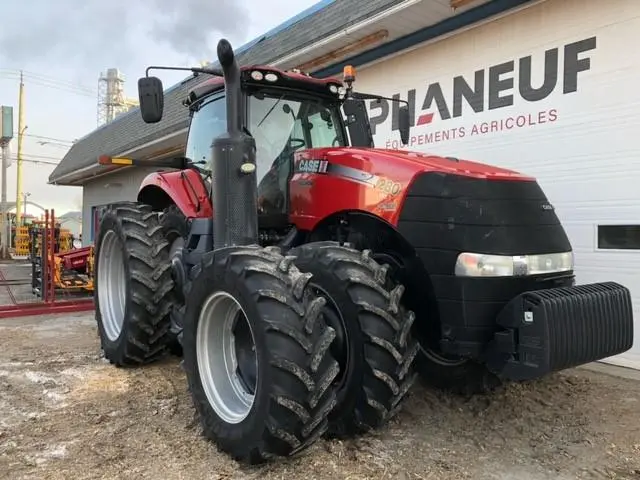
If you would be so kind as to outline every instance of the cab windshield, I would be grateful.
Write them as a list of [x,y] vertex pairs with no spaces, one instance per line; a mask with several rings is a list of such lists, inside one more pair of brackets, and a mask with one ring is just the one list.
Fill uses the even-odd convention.
[[248,96],[248,130],[255,139],[257,150],[256,158],[257,164],[257,177],[259,182],[272,169],[282,171],[281,181],[286,182],[289,169],[292,165],[294,153],[303,149],[346,146],[344,135],[341,125],[339,106],[316,98],[308,98],[290,93],[276,93],[254,92]]
[[[247,127],[251,135],[255,138],[258,188],[260,212],[284,214],[286,210],[287,186],[293,167],[295,153],[303,149],[329,147],[341,147],[347,145],[344,132],[339,104],[316,97],[309,97],[291,92],[266,93],[258,90],[247,95],[247,104],[248,110]],[[226,104],[224,95],[213,95],[202,102],[194,112],[189,131],[186,152],[187,157],[205,167],[208,172],[211,168],[211,140],[226,132]]]

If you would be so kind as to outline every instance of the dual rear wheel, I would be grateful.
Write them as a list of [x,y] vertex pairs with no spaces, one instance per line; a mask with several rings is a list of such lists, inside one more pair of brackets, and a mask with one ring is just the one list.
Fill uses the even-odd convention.
[[[283,256],[276,247],[233,247],[212,252],[195,268],[187,282],[182,338],[184,365],[190,389],[206,437],[215,441],[219,448],[242,462],[256,463],[275,456],[289,456],[302,451],[322,435],[348,436],[382,426],[397,412],[414,379],[412,365],[419,347],[410,334],[414,316],[401,306],[403,287],[395,284],[388,275],[388,268],[375,262],[367,252],[359,252],[329,241],[304,245]],[[170,241],[164,234],[160,215],[143,204],[127,204],[113,207],[102,218],[97,242],[96,281],[96,317],[105,357],[118,366],[135,366],[156,360],[168,353],[175,338],[171,331],[170,313],[176,298],[171,272]]]

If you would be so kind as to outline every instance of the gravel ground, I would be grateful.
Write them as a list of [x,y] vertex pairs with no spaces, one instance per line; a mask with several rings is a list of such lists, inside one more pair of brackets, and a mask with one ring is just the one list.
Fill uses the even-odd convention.
[[389,427],[347,442],[321,441],[297,458],[258,468],[242,468],[204,440],[195,421],[184,375],[176,358],[142,369],[124,370],[111,367],[101,357],[92,314],[73,315],[0,320],[0,478],[13,479],[213,479],[316,479],[321,480],[408,479],[640,479],[640,382],[631,374],[627,379],[585,369],[575,369],[527,384],[512,385],[490,396],[466,398],[450,396],[416,385],[403,411]]

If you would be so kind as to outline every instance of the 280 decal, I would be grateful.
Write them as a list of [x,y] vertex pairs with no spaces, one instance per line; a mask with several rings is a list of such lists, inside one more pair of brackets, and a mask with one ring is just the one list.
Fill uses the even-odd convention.
[[402,188],[400,183],[394,181],[390,179],[383,178],[379,178],[375,188],[389,195],[395,196],[400,192]]

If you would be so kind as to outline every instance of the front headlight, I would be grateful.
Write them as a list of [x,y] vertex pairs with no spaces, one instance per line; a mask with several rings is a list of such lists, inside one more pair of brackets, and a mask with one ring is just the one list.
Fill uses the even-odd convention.
[[506,256],[464,252],[458,256],[455,267],[455,276],[478,277],[499,277],[536,275],[571,271],[574,265],[573,252],[516,256]]

